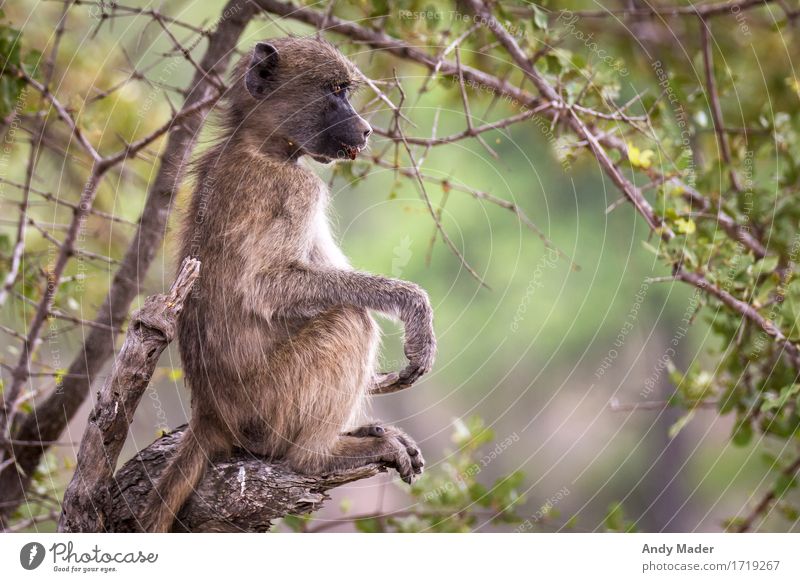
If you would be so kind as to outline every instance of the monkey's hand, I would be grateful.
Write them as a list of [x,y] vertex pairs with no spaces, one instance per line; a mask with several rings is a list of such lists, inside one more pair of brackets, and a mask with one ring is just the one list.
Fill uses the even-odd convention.
[[423,375],[431,370],[436,355],[436,342],[433,325],[433,313],[428,296],[420,287],[410,283],[405,283],[404,288],[407,293],[400,315],[405,327],[405,340],[404,351],[409,363],[401,372],[378,373],[370,394],[386,394],[399,391],[411,386]]

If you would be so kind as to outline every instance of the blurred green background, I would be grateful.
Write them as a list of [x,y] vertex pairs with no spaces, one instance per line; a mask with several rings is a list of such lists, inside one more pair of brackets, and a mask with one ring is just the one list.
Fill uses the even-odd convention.
[[[428,290],[435,308],[439,355],[434,371],[411,390],[373,400],[374,416],[403,426],[422,446],[432,472],[451,462],[452,437],[472,415],[481,416],[500,442],[509,438],[512,444],[493,455],[494,444],[483,445],[481,456],[489,459],[476,479],[486,483],[517,470],[524,471],[522,518],[529,517],[560,491],[565,491],[538,530],[601,530],[609,510],[620,502],[627,520],[646,531],[720,531],[723,520],[744,510],[766,475],[757,444],[738,449],[730,444],[731,419],[720,419],[715,409],[699,409],[674,439],[669,433],[680,413],[660,406],[635,410],[627,404],[663,402],[674,390],[661,361],[675,337],[681,336],[673,359],[681,369],[702,356],[703,347],[715,347],[705,318],[699,316],[684,339],[681,320],[692,306],[692,291],[680,284],[648,282],[648,278],[668,275],[647,246],[648,228],[626,203],[607,213],[620,194],[590,157],[560,161],[539,125],[529,122],[485,135],[498,159],[472,140],[430,150],[424,166],[426,173],[515,202],[579,268],[556,256],[509,211],[473,198],[470,194],[428,183],[428,191],[436,208],[445,200],[441,221],[457,246],[492,289],[481,288],[438,237],[431,247],[435,227],[413,181],[361,160],[348,169],[315,165],[331,181],[334,199],[331,217],[343,247],[356,268],[415,281]],[[100,9],[91,5],[71,10],[56,75],[57,95],[79,109],[91,95],[126,78],[130,60],[150,78],[174,87],[185,86],[193,72],[183,59],[161,57],[170,46],[162,31],[142,17],[121,18],[98,29]],[[417,126],[407,133],[427,137],[437,115],[439,136],[463,130],[464,118],[457,85],[442,82],[420,96],[425,70],[354,45],[342,47],[372,79],[389,79],[394,67],[409,97],[404,109]],[[160,87],[134,82],[80,114],[90,138],[105,145],[144,134],[166,120],[170,110]],[[123,459],[150,443],[162,429],[183,425],[190,411],[173,345],[138,410]],[[413,502],[390,475],[339,489],[318,519],[376,510],[403,510]],[[155,167],[152,160],[137,160],[102,187],[96,207],[135,222]],[[4,6],[5,20],[23,31],[24,47],[45,49],[61,9],[60,3],[23,1]],[[621,100],[655,84],[650,69],[631,52],[634,35],[618,28],[602,42],[632,73],[619,79]],[[91,318],[105,295],[110,275],[103,264],[89,264],[89,282],[62,307],[78,316]],[[87,248],[119,259],[133,228],[91,217]],[[86,168],[59,166],[43,158],[40,174],[50,179],[35,186],[72,200],[78,195]],[[741,38],[725,39],[733,68],[759,66],[784,77],[789,64],[776,53],[765,60]],[[159,11],[205,27],[217,20],[222,2],[167,1]],[[168,287],[174,273],[174,235],[168,234],[158,264],[151,270],[139,299]],[[309,30],[292,22],[271,23],[263,18],[249,26],[240,46],[244,50],[256,40]],[[402,365],[401,328],[386,321],[382,365],[393,370]],[[478,92],[470,94],[475,126],[513,109]],[[64,484],[76,447],[62,445],[49,460],[56,488]],[[22,143],[11,154],[3,177],[21,183],[28,151]],[[64,368],[81,343],[81,332],[77,330],[59,336]],[[78,443],[91,402],[87,402],[63,441]],[[32,209],[47,224],[61,223],[62,212],[44,204]],[[464,29],[463,23],[449,21],[444,3],[439,23],[415,22],[414,26]],[[2,211],[12,218],[17,192],[5,185]],[[187,180],[170,221],[174,230],[191,188]],[[2,313],[5,324],[21,329],[19,310],[10,304]],[[760,105],[763,94],[742,87],[741,101]],[[47,242],[30,232],[29,252],[45,252]],[[369,120],[386,128],[388,112],[374,111]],[[214,138],[213,124],[204,130],[200,151]],[[370,151],[381,152],[387,142],[375,134]],[[0,232],[13,241],[13,224],[3,222]],[[356,100],[363,104],[373,98],[367,88]],[[353,181],[353,176],[369,170],[365,178]],[[587,31],[600,25],[586,20]],[[757,49],[771,52],[767,41]]]

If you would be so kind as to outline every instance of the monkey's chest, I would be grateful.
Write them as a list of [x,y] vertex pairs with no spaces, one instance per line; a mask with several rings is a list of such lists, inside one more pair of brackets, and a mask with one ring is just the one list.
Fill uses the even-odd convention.
[[350,264],[346,257],[335,240],[331,231],[324,209],[319,209],[313,219],[312,230],[312,235],[310,241],[310,249],[308,259],[311,264],[317,266],[340,269],[350,269]]

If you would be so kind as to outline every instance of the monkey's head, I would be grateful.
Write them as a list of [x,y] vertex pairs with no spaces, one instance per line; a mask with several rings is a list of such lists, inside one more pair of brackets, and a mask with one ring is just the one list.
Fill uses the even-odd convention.
[[257,43],[249,55],[245,56],[238,65],[230,95],[233,130],[247,132],[249,140],[255,140],[263,150],[285,152],[292,158],[307,154],[320,161],[328,162],[338,159],[354,159],[365,146],[372,130],[367,122],[355,112],[349,100],[350,91],[363,81],[363,74],[331,44],[318,39],[289,37]]

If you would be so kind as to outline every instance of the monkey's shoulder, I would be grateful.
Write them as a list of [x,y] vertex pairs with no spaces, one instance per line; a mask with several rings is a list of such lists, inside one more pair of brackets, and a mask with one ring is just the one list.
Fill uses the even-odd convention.
[[282,218],[295,217],[312,214],[321,203],[325,204],[328,198],[328,189],[324,182],[311,170],[299,164],[265,162],[261,166],[251,170],[247,179],[241,180],[234,184],[229,183],[225,184],[227,192],[222,194],[229,198],[233,213],[260,218]]

